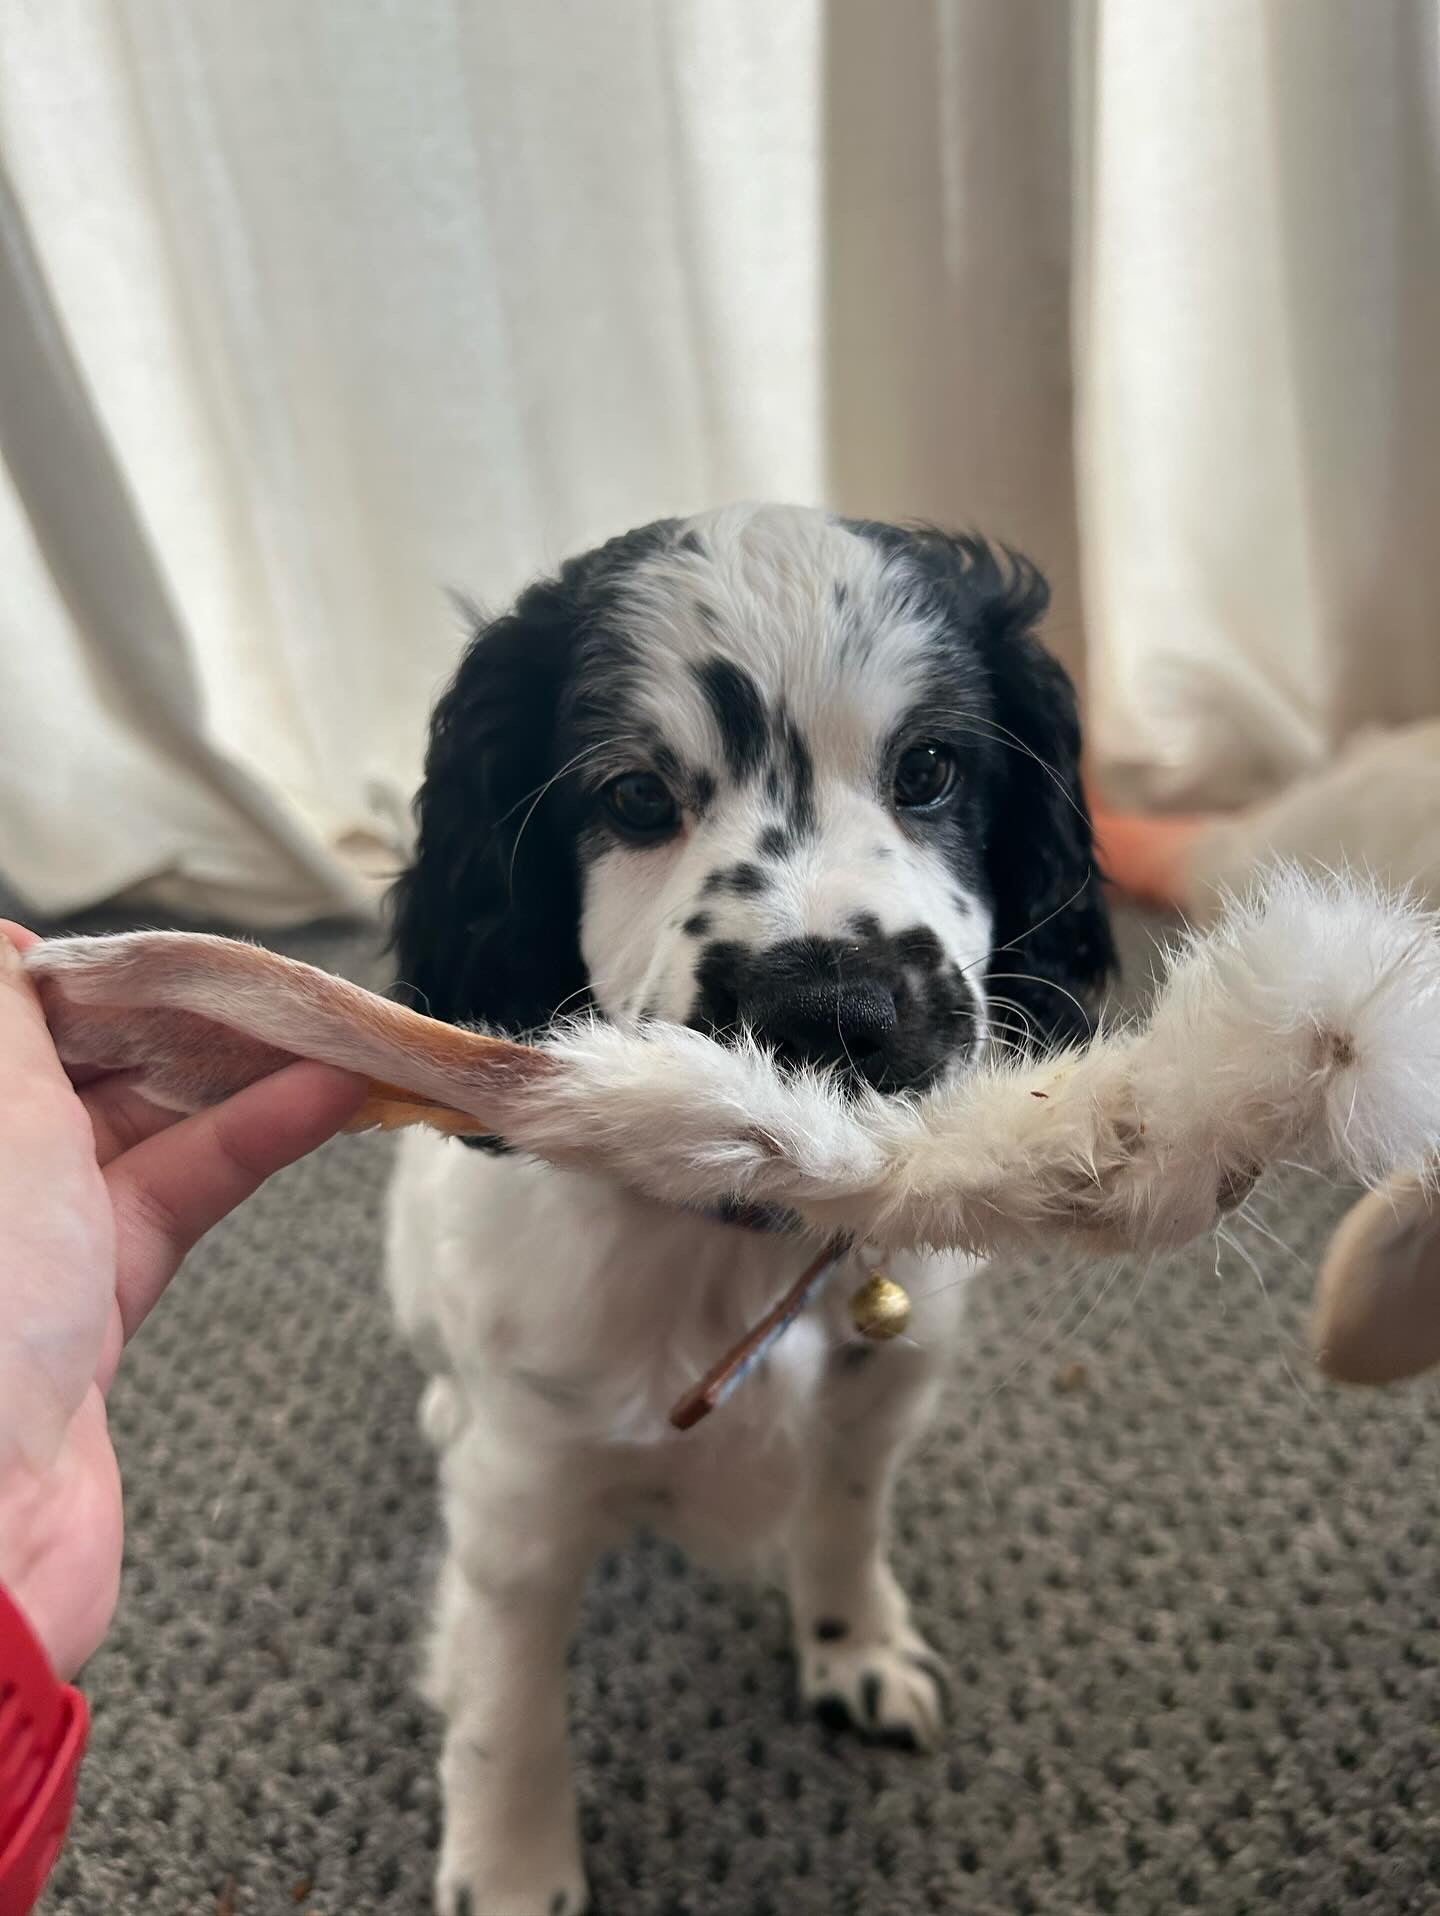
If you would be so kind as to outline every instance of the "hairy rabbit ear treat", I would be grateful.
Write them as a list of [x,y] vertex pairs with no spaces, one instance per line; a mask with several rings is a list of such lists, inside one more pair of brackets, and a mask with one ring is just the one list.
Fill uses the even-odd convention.
[[[1440,1148],[1440,941],[1433,916],[1365,881],[1316,878],[1282,867],[1174,952],[1148,1020],[1048,1061],[987,1063],[909,1101],[845,1089],[821,1070],[783,1071],[753,1042],[723,1047],[695,1031],[659,1022],[632,1029],[581,1020],[534,1048],[435,1022],[304,965],[228,940],[164,932],[42,943],[27,954],[62,1054],[71,1064],[121,1072],[158,1101],[182,1110],[208,1104],[297,1056],[367,1074],[376,1086],[362,1121],[494,1134],[542,1159],[606,1173],[660,1200],[687,1206],[737,1202],[780,1208],[817,1240],[986,1252],[1060,1241],[1103,1252],[1171,1249],[1210,1229],[1276,1160],[1304,1155],[1368,1183],[1431,1161]],[[1330,1303],[1326,1347],[1333,1368],[1356,1321]],[[877,1289],[859,1311],[871,1325],[899,1320],[900,1304]],[[1373,1243],[1360,1227],[1340,1245],[1340,1266],[1350,1270]],[[1427,1294],[1418,1279],[1400,1292],[1416,1316]]]

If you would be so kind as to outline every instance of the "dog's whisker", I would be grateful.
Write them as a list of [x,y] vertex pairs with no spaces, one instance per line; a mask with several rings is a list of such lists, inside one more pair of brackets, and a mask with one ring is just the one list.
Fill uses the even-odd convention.
[[975,961],[962,969],[967,972],[981,964],[988,964],[990,958],[1003,952],[1015,949],[1023,944],[1037,932],[1070,909],[1084,894],[1092,882],[1094,875],[1093,869],[1076,886],[1069,896],[1043,917],[1027,926],[1025,930],[1001,944],[994,947],[984,960]]
[[[515,866],[523,836],[538,807],[551,789],[586,759],[600,752],[612,749],[621,739],[607,739],[577,751],[562,767],[547,779],[530,795],[530,802],[512,843],[507,879],[507,888],[513,896]],[[500,823],[507,821],[525,800],[521,799],[502,816]]]
[[1293,1368],[1286,1353],[1286,1346],[1298,1350],[1302,1348],[1298,1341],[1285,1331],[1259,1264],[1239,1241],[1229,1234],[1222,1225],[1217,1225],[1215,1231],[1217,1241],[1237,1254],[1247,1266],[1255,1280],[1271,1320],[1278,1355],[1285,1371],[1300,1398],[1308,1405],[1314,1401],[1314,1394],[1307,1389]]
[[[1019,735],[996,719],[972,713],[965,713],[958,718],[960,728],[973,730],[978,736],[988,737],[1020,753],[1032,762],[1051,780],[1065,804],[1088,825],[1088,818],[1084,809],[1072,795],[1068,785],[1057,768],[1045,760]],[[951,718],[950,723],[958,722]]]
[[1109,1340],[1120,1333],[1130,1321],[1139,1302],[1141,1294],[1157,1260],[1156,1253],[1150,1253],[1141,1261],[1136,1283],[1124,1310],[1098,1348],[1103,1349]]
[[994,978],[1000,982],[1012,981],[1036,984],[1055,991],[1067,999],[1075,1008],[1087,1026],[1091,1022],[1090,1015],[1076,994],[1056,980],[1029,973],[995,973]]
[[[1019,1018],[1024,1028],[1023,1038],[1017,1040],[1012,1037],[1008,1040],[1015,1052],[1020,1055],[1026,1055],[1034,1048],[1036,1037],[1034,1021],[1027,1011],[1017,1000],[991,993],[990,1003],[1003,1011],[1007,1011]],[[991,1032],[991,1042],[1002,1042],[1008,1034]]]

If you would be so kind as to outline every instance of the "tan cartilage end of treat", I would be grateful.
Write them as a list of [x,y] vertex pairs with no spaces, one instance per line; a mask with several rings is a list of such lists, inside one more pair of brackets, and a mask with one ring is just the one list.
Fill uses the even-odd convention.
[[1440,1198],[1432,1181],[1413,1171],[1398,1174],[1360,1199],[1346,1215],[1332,1238],[1317,1287],[1311,1337],[1318,1367],[1334,1381],[1373,1386],[1418,1376],[1440,1364]]
[[456,1137],[489,1135],[486,1126],[472,1115],[428,1101],[393,1086],[372,1082],[367,1098],[357,1114],[344,1128],[347,1132],[390,1131],[416,1126],[429,1128],[443,1135]]
[[420,1123],[448,1135],[491,1135],[516,1096],[559,1069],[547,1054],[512,1041],[439,1022],[351,983],[262,948],[202,934],[141,933],[40,944],[27,955],[26,966],[37,982],[57,1048],[65,1061],[94,1073],[121,1073],[146,1096],[172,1110],[203,1110],[301,1057],[323,1062],[369,1080],[370,1096],[347,1130],[396,1129]]

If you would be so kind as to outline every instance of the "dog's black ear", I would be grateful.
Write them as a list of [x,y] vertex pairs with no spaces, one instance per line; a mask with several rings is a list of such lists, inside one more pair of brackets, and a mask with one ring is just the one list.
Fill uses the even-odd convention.
[[858,528],[914,563],[961,644],[961,658],[978,651],[990,703],[988,718],[977,717],[977,729],[985,733],[984,865],[995,918],[987,977],[996,1024],[1015,1040],[1039,1049],[1082,1042],[1092,1035],[1095,1010],[1118,964],[1081,779],[1081,735],[1075,692],[1066,672],[1034,635],[1050,599],[1045,577],[1026,558],[977,538],[922,527],[902,529],[865,525]]
[[392,891],[390,908],[398,970],[397,996],[417,1009],[449,1022],[476,1022],[514,1035],[539,1033],[560,1012],[582,1012],[588,1003],[588,979],[580,948],[581,881],[558,735],[570,682],[580,650],[603,629],[616,582],[642,557],[675,537],[674,521],[641,528],[567,562],[556,576],[528,587],[510,612],[477,630],[433,716],[422,785],[416,803],[417,843],[412,863]]
[[575,594],[559,579],[530,587],[511,612],[478,630],[433,715],[422,785],[416,803],[417,838],[413,860],[392,891],[390,905],[398,975],[396,995],[420,1011],[449,1022],[478,1022],[512,1034],[544,1027],[562,1003],[583,1009],[585,974],[579,947],[579,891],[574,849],[561,833],[545,787],[555,772],[556,720],[576,638]]
[[1067,672],[1034,635],[1050,596],[1039,570],[1017,555],[984,549],[973,578],[975,627],[992,689],[995,750],[985,858],[994,911],[992,954],[986,975],[998,1022],[1028,1047],[1080,1044],[1092,1035],[1102,992],[1117,970],[1117,959],[1081,776],[1081,730],[1075,692]]

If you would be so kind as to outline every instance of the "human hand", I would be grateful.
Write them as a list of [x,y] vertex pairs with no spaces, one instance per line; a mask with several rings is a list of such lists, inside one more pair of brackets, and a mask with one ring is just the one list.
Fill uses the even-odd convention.
[[364,1081],[326,1066],[299,1063],[254,1084],[215,1108],[185,1118],[153,1106],[118,1080],[73,1085],[55,1053],[38,1000],[17,958],[36,935],[0,919],[0,1580],[20,1604],[60,1673],[71,1674],[101,1642],[117,1601],[123,1534],[120,1478],[106,1420],[105,1397],[123,1350],[197,1240],[276,1170],[308,1153],[340,1128],[364,1100]]

